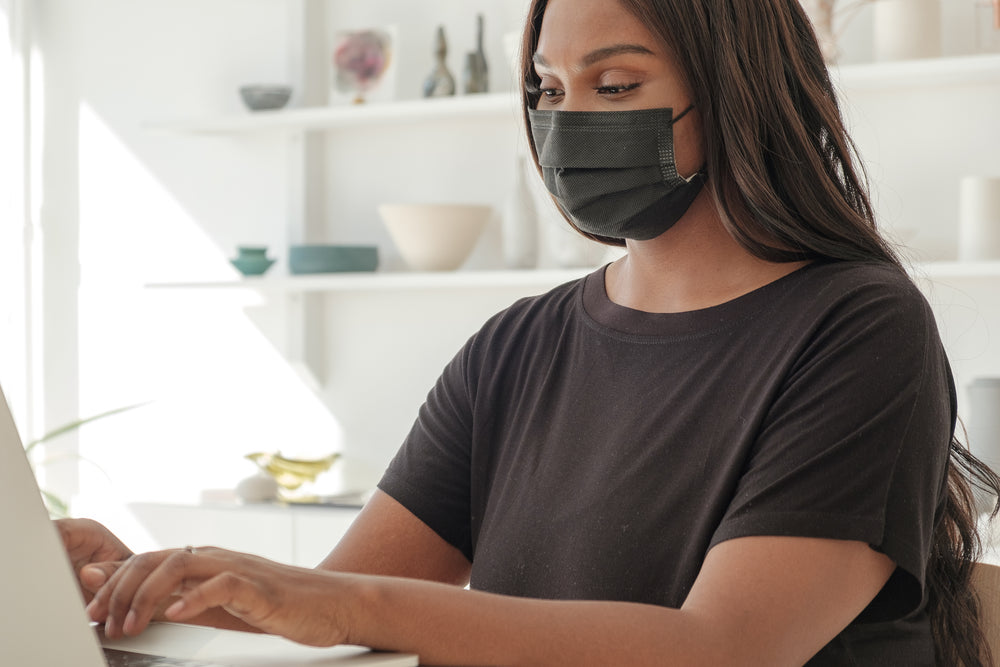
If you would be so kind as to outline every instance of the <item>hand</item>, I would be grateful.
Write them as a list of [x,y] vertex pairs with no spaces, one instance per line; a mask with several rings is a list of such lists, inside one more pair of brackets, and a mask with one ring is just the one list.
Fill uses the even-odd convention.
[[120,565],[134,554],[105,527],[96,521],[85,519],[62,519],[55,522],[86,601],[90,601],[94,595]]
[[344,598],[348,588],[349,576],[283,565],[254,556],[208,547],[155,552],[134,556],[117,569],[87,607],[91,620],[105,623],[105,634],[111,639],[141,633],[161,608],[166,606],[163,616],[169,621],[190,622],[206,612],[219,608],[259,631],[280,635],[300,643],[317,646],[329,646],[347,641]]

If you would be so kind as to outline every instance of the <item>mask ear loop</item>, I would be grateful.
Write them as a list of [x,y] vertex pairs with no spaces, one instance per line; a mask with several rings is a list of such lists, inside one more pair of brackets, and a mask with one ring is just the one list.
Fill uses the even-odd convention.
[[[699,176],[703,177],[707,176],[707,163],[705,163],[695,172],[689,177],[685,178],[678,173],[677,176],[682,180],[689,183]],[[693,102],[679,114],[671,119],[671,125],[675,124],[691,111],[694,107]]]
[[679,114],[673,117],[671,122],[674,123],[678,122],[680,120],[694,108],[694,104],[692,103]]

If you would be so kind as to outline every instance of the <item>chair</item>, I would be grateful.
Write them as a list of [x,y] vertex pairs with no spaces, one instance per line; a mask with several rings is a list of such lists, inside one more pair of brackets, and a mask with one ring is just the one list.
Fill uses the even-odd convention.
[[974,567],[972,577],[972,584],[980,603],[983,629],[992,653],[995,663],[1000,664],[1000,566],[986,563],[977,563]]

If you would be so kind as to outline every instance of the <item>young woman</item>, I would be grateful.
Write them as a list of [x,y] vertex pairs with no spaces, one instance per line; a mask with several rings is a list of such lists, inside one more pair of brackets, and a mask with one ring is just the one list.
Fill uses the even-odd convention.
[[953,441],[956,413],[953,383],[930,310],[877,230],[815,39],[797,0],[533,0],[524,41],[525,113],[540,174],[569,221],[586,235],[628,248],[625,257],[583,279],[513,305],[487,322],[446,368],[376,494],[342,542],[316,570],[303,570],[208,547],[132,556],[108,531],[86,520],[59,524],[85,589],[96,593],[88,609],[110,636],[138,633],[155,616],[270,632],[311,644],[353,643],[419,653],[426,664],[707,665],[978,664],[985,651],[968,576],[976,552],[974,508],[968,477],[995,491],[999,481]]

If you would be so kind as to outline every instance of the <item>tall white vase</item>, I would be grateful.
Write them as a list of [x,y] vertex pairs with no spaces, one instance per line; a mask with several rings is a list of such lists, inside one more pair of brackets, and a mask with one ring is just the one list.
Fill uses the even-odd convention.
[[874,42],[874,55],[876,62],[937,57],[941,55],[941,9],[940,0],[875,0],[873,8]]
[[996,471],[1000,471],[1000,378],[996,377],[976,378],[968,387],[969,408],[971,412],[968,428],[968,434],[970,451],[989,465]]
[[527,159],[523,156],[518,156],[515,163],[515,172],[513,185],[502,212],[502,242],[504,263],[507,268],[518,269],[535,268],[538,263],[539,237],[538,214],[535,206],[533,194],[527,181]]
[[965,261],[988,260],[1000,260],[1000,177],[964,177],[960,184],[959,251],[959,259]]

